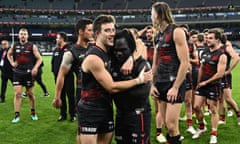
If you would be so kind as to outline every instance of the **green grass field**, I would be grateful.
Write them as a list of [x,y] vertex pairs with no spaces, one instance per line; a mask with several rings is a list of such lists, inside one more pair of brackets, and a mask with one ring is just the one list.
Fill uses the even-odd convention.
[[[50,97],[42,97],[43,93],[40,87],[36,84],[34,92],[35,92],[36,102],[36,111],[38,115],[39,119],[38,121],[32,121],[30,116],[30,112],[28,99],[23,99],[21,109],[21,121],[16,124],[12,124],[11,121],[14,116],[13,99],[14,95],[13,88],[9,81],[6,97],[6,103],[0,103],[0,144],[76,144],[77,122],[72,123],[68,120],[63,122],[56,122],[59,115],[59,110],[53,108],[51,104],[54,94],[54,90],[55,86],[53,76],[50,69],[50,64],[51,56],[44,56],[43,59],[45,64],[44,69],[43,78],[48,90],[50,94]],[[218,131],[218,144],[239,144],[238,140],[240,132],[240,127],[237,124],[236,114],[232,117],[226,117],[227,123],[226,125],[220,125]],[[207,133],[203,134],[201,138],[197,140],[191,140],[191,134],[185,132],[186,126],[186,122],[180,122],[180,127],[181,133],[185,138],[182,144],[207,144],[209,141],[209,136],[211,128],[210,125],[207,125],[208,129]],[[236,101],[240,106],[240,85],[238,81],[240,78],[239,74],[240,72],[240,65],[233,71],[233,96]],[[155,114],[153,109],[151,138],[152,144],[158,144],[155,140]],[[210,123],[209,118],[211,116],[207,116],[206,119],[208,123]],[[195,123],[195,129],[197,126]],[[163,131],[166,132],[165,128]],[[115,144],[113,139],[113,144]]]

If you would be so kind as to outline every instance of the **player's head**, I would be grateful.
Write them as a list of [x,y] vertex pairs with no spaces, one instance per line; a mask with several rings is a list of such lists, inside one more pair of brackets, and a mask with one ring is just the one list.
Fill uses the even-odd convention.
[[58,32],[56,36],[56,42],[58,46],[59,44],[59,46],[63,44],[61,43],[67,42],[68,38],[67,39],[67,34],[64,32]]
[[93,21],[91,19],[83,18],[82,19],[78,21],[75,27],[75,28],[77,35],[81,37],[82,39],[83,40],[87,42],[89,42],[92,38],[93,40],[93,30],[92,25]]
[[168,24],[172,24],[175,23],[171,10],[168,4],[164,2],[157,2],[152,5],[151,17],[153,24],[156,28],[161,27],[162,23],[165,22]]
[[111,50],[112,55],[115,60],[121,63],[126,61],[128,57],[132,55],[136,48],[136,45],[135,40],[131,32],[127,29],[124,29],[116,33],[114,40],[114,46]]
[[76,33],[79,34],[79,30],[80,30],[84,31],[87,25],[92,25],[93,21],[91,19],[83,18],[79,20],[76,25],[75,28]]
[[107,49],[113,46],[113,41],[115,34],[115,18],[111,15],[100,15],[94,20],[93,25],[93,30],[96,37],[96,44],[97,44],[101,47],[106,47]]
[[147,40],[151,40],[149,41],[153,40],[153,27],[152,26],[148,26],[146,30],[146,36]]
[[28,30],[25,28],[21,28],[19,31],[18,37],[20,42],[22,43],[26,43],[28,41],[29,33],[28,35]]
[[213,48],[217,46],[217,45],[221,43],[222,34],[223,33],[218,30],[220,29],[214,28],[213,29],[209,29],[207,39],[207,43],[209,48]]
[[2,49],[6,49],[9,48],[9,44],[8,40],[4,39],[1,41],[1,45]]

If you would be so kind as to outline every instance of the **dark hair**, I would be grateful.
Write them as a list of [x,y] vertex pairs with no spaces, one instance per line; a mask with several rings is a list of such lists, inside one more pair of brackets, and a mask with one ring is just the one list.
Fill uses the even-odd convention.
[[206,29],[203,30],[203,33],[205,33],[209,31],[210,30],[206,28]]
[[220,32],[221,36],[220,35],[220,40],[222,44],[226,44],[227,40],[227,36],[224,32],[224,29],[220,28],[213,28],[216,30],[219,32]]
[[190,36],[195,35],[197,34],[198,36],[199,32],[198,30],[194,30],[194,29],[190,31],[189,34]]
[[79,32],[79,30],[83,30],[84,31],[87,25],[94,23],[93,22],[91,19],[83,18],[81,19],[77,22],[77,23],[75,27],[76,34],[80,33]]
[[204,40],[204,34],[200,33],[199,33],[197,37],[197,38],[199,42],[203,42]]
[[100,15],[94,20],[93,25],[93,29],[94,33],[98,31],[99,33],[101,30],[101,28],[102,24],[109,23],[114,23],[115,25],[115,18],[111,15]]
[[59,32],[56,34],[60,35],[61,39],[62,37],[65,42],[68,41],[68,38],[66,33],[64,32]]
[[150,25],[148,26],[147,27],[147,31],[148,29],[152,29],[154,28]]
[[22,31],[26,31],[28,34],[28,29],[26,28],[21,28],[20,27],[19,32]]
[[124,29],[116,33],[116,34],[114,38],[114,43],[115,43],[117,39],[125,38],[129,46],[131,53],[133,53],[135,51],[136,47],[136,43],[133,35],[130,31],[129,29]]
[[179,25],[179,27],[186,28],[188,31],[189,29],[189,28],[188,24],[183,24]]
[[[129,29],[125,29],[121,30],[117,31],[117,32],[114,38],[114,44],[115,44],[117,39],[121,39],[122,38],[126,39],[128,45],[130,49],[131,54],[133,53],[136,48],[136,43],[134,38],[133,35]],[[109,54],[112,56],[114,56],[114,47],[109,50]]]
[[208,33],[211,34],[212,32],[215,36],[214,35],[215,39],[219,39],[221,42],[222,40],[221,41],[222,37],[222,31],[221,33],[220,29],[216,28],[211,28],[213,29],[209,29]]
[[222,32],[221,38],[222,39],[220,39],[222,44],[226,44],[227,40],[227,35],[223,33]]

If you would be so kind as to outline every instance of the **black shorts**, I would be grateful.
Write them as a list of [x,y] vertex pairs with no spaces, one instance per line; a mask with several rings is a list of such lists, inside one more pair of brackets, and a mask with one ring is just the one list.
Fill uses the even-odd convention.
[[13,84],[14,86],[18,85],[27,86],[25,87],[30,87],[34,85],[34,81],[31,73],[31,70],[14,70],[13,75]]
[[[171,102],[169,102],[167,99],[167,93],[168,91],[172,86],[174,82],[163,82],[161,83],[156,83],[155,85],[157,89],[160,94],[159,96],[159,100],[165,101],[166,102],[173,103]],[[176,101],[172,102],[174,103],[182,103],[184,101],[185,97],[186,85],[186,83],[185,80],[179,88],[178,92],[178,96],[176,100]]]
[[108,105],[104,104],[100,101],[96,101],[90,100],[92,101],[86,101],[80,100],[78,103],[78,111],[77,109],[78,115],[78,134],[101,134],[111,132],[114,130],[113,112],[113,108],[111,104]]
[[207,98],[208,99],[217,101],[217,99],[218,101],[221,95],[221,85],[220,83],[216,83],[214,84],[209,84],[205,86],[199,88],[195,91],[195,95],[203,96]]
[[229,75],[225,75],[221,80],[223,81],[221,81],[221,85],[223,89],[228,88],[232,89],[232,75],[231,74],[227,74]]
[[192,83],[193,89],[196,89],[197,85],[198,73],[199,70],[197,68],[193,68],[192,71]]
[[140,110],[138,111],[129,112],[128,114],[117,114],[116,117],[115,138],[117,144],[150,144],[150,139],[151,119],[151,111],[145,111],[141,112]]
[[193,88],[192,74],[191,73],[187,73],[186,76],[186,92],[188,90],[192,90]]

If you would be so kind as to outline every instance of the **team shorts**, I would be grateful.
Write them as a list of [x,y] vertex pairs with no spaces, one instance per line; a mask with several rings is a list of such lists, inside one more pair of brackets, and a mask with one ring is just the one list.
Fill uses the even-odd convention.
[[77,111],[78,115],[78,134],[93,134],[91,135],[100,134],[111,132],[114,130],[113,111],[113,109],[112,104],[107,105],[106,103],[102,103],[102,101],[94,100],[83,100],[81,99],[78,103],[78,107]]
[[221,81],[221,85],[223,89],[228,88],[232,89],[232,75],[231,74],[227,74],[229,75],[225,75],[221,80],[223,81]]
[[160,94],[159,96],[159,100],[160,100],[170,103],[182,103],[184,101],[186,88],[186,81],[183,81],[182,85],[180,86],[178,91],[178,95],[177,99],[173,102],[168,101],[167,99],[167,95],[168,91],[172,86],[174,82],[164,82],[160,83],[158,81],[155,85],[157,89]]
[[116,118],[115,137],[117,144],[150,144],[150,140],[151,118],[151,111],[146,111],[139,109],[134,110],[136,111],[129,112],[126,114],[118,114],[117,112]]
[[219,100],[219,99],[221,95],[221,85],[220,83],[216,83],[214,84],[208,84],[205,86],[199,88],[195,91],[195,95],[207,97],[205,98],[216,101]]
[[30,87],[34,85],[34,82],[31,72],[30,68],[29,70],[14,70],[13,75],[13,84],[14,86],[18,85],[27,86],[25,87]]
[[192,84],[194,90],[197,86],[198,73],[198,69],[194,68],[192,70]]

